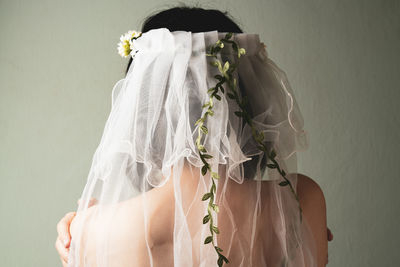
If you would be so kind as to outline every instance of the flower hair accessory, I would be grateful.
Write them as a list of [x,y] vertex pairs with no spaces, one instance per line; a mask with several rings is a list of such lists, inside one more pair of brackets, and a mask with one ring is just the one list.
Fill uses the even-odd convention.
[[122,57],[126,58],[130,56],[134,57],[137,52],[139,51],[135,49],[135,48],[133,40],[137,39],[137,38],[141,37],[142,33],[143,32],[139,32],[131,30],[126,33],[122,35],[121,34],[120,41],[118,44],[118,52]]

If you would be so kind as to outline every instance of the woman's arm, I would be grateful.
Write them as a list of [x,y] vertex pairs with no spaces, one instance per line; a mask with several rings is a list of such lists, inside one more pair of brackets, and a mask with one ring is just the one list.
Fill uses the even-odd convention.
[[[58,235],[56,239],[55,246],[56,249],[59,254],[63,267],[67,267],[68,259],[69,249],[71,238],[71,224],[76,215],[76,212],[68,212],[57,224],[57,231]],[[90,207],[97,204],[97,200],[94,198],[92,198],[87,206]],[[81,200],[78,200],[78,206],[80,201]]]
[[328,262],[328,240],[334,239],[330,232],[327,228],[326,205],[324,195],[321,189],[317,183],[309,177],[298,173],[297,191],[304,218],[306,219],[315,239],[317,248],[317,267],[324,267]]
[[58,235],[55,244],[56,250],[58,251],[60,258],[63,267],[67,267],[69,250],[70,240],[71,239],[70,232],[70,225],[72,221],[76,214],[75,212],[68,212],[57,224],[57,229]]

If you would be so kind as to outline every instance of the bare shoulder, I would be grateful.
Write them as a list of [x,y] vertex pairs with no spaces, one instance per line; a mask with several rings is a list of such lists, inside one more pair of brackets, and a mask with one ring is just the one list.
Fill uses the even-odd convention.
[[303,211],[303,215],[309,226],[312,233],[313,233],[317,248],[318,267],[326,266],[327,262],[328,254],[327,227],[326,208],[326,204],[324,195],[322,190],[318,183],[311,178],[303,174],[298,173],[297,176],[298,177],[297,184],[297,192],[301,206]]
[[325,205],[325,198],[322,190],[318,183],[310,177],[300,173],[298,173],[297,176],[298,177],[297,184],[297,191],[300,199],[301,201],[302,198],[303,202],[307,202],[312,199],[313,201],[318,200],[320,200],[318,202]]

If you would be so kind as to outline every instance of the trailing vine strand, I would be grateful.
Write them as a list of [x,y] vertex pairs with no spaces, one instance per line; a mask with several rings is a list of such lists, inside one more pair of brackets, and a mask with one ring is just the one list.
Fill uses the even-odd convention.
[[212,155],[208,154],[206,148],[201,144],[202,134],[208,134],[208,130],[205,124],[208,115],[213,116],[214,113],[212,109],[214,105],[213,97],[220,101],[222,97],[218,94],[220,89],[223,95],[225,91],[223,84],[227,83],[230,92],[227,92],[228,97],[235,100],[240,109],[234,112],[236,116],[243,118],[244,122],[249,124],[251,128],[253,138],[258,143],[257,147],[265,153],[272,162],[267,164],[267,168],[276,169],[283,178],[279,185],[282,186],[288,186],[297,200],[300,214],[300,221],[302,221],[302,210],[300,206],[298,197],[291,183],[287,177],[285,171],[281,169],[276,159],[276,153],[274,149],[268,150],[264,142],[264,134],[256,129],[250,116],[247,110],[247,97],[240,98],[237,88],[237,80],[233,77],[233,73],[236,69],[238,64],[232,64],[228,61],[222,62],[218,59],[217,54],[224,48],[225,44],[230,44],[236,53],[238,59],[246,53],[245,48],[240,48],[236,42],[230,39],[234,33],[227,33],[224,38],[220,39],[215,44],[210,46],[206,56],[214,57],[216,60],[210,63],[218,68],[220,74],[214,76],[218,81],[215,87],[208,89],[209,99],[201,108],[208,108],[201,118],[196,121],[195,125],[198,125],[198,135],[196,141],[196,145],[198,149],[200,157],[203,163],[201,170],[202,175],[205,176],[209,170],[211,177],[212,184],[209,192],[205,193],[202,198],[202,201],[209,200],[206,214],[203,219],[203,224],[209,223],[210,235],[205,238],[204,244],[212,243],[212,244],[218,255],[217,263],[219,267],[223,266],[223,263],[229,263],[229,260],[222,254],[223,250],[215,244],[214,235],[220,233],[218,227],[214,225],[213,212],[219,213],[219,209],[218,204],[214,203],[216,191],[216,181],[220,178],[217,172],[212,171],[207,159],[211,159]]

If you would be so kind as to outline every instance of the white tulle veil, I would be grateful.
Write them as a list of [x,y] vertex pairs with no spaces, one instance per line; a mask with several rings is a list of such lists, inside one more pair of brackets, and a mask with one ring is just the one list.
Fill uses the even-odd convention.
[[[69,266],[167,266],[181,267],[198,266],[273,267],[277,266],[316,267],[315,249],[311,232],[301,214],[296,194],[297,176],[296,152],[308,148],[307,136],[303,128],[303,119],[285,73],[268,57],[265,46],[260,40],[258,34],[242,33],[229,34],[215,31],[193,33],[186,31],[170,31],[164,27],[146,32],[132,41],[136,52],[125,78],[118,81],[112,90],[112,107],[99,145],[95,153],[78,209],[69,255]],[[227,82],[218,84],[230,71],[229,66],[234,66],[231,77],[235,79],[236,96]],[[238,99],[245,100],[247,111],[240,110]],[[98,204],[89,207],[89,201],[94,198]],[[210,55],[210,48],[214,46],[215,57]],[[245,50],[238,58],[241,47]],[[215,61],[223,62],[219,67]],[[266,150],[262,151],[261,142]]]

